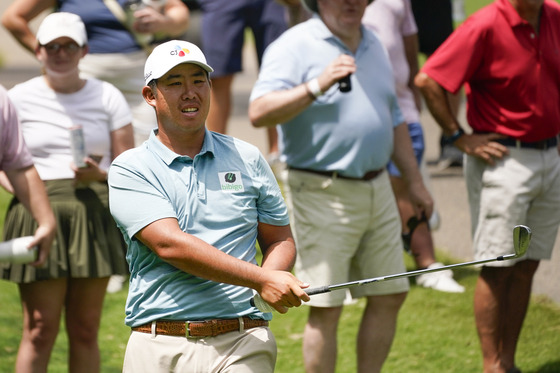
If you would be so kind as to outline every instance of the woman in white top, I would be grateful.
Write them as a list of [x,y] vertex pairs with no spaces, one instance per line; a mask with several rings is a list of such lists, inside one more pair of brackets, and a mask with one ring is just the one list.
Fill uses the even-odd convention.
[[[108,208],[107,170],[113,158],[133,146],[132,116],[123,95],[111,84],[94,79],[80,79],[78,64],[88,51],[85,28],[79,16],[68,13],[55,13],[46,17],[40,26],[37,35],[36,56],[42,65],[44,74],[14,87],[8,92],[21,120],[22,130],[38,172],[45,185],[57,222],[57,234],[45,267],[39,268],[27,265],[13,265],[2,267],[2,278],[18,283],[23,307],[23,334],[16,362],[16,371],[46,371],[51,351],[59,331],[60,318],[64,310],[69,346],[69,372],[98,372],[100,368],[100,356],[97,338],[105,292],[109,276],[116,274],[126,274],[125,245]],[[32,234],[36,222],[18,200],[14,199],[11,203],[6,219],[4,235],[8,238]],[[81,125],[84,134],[86,157],[78,160],[86,163],[79,169],[72,159],[71,128]]]

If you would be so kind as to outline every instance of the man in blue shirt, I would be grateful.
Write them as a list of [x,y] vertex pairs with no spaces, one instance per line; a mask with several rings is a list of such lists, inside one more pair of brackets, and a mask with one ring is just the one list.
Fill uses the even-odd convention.
[[[422,181],[413,152],[407,126],[398,106],[391,66],[386,51],[378,39],[360,24],[368,1],[320,0],[305,0],[304,4],[316,14],[312,19],[291,28],[270,45],[265,52],[258,80],[250,97],[249,116],[256,127],[280,125],[283,153],[288,169],[284,185],[298,249],[296,271],[298,277],[316,286],[399,273],[405,270],[403,261],[400,218],[386,169],[390,158],[397,165],[408,187],[417,217],[431,215],[433,202]],[[358,334],[358,371],[379,372],[388,354],[394,335],[398,312],[408,292],[408,280],[401,279],[352,288],[352,297],[366,297],[367,303]],[[346,293],[337,291],[312,297],[310,314],[304,333],[303,349],[306,372],[335,372],[337,328]],[[350,75],[351,90],[347,91],[337,82]]]
[[[235,368],[236,372],[273,372],[277,346],[267,326],[272,314],[261,312],[250,305],[255,290],[278,311],[283,313],[309,299],[302,288],[307,286],[289,273],[295,260],[295,248],[282,195],[271,170],[256,147],[231,137],[211,132],[204,127],[210,104],[210,67],[199,48],[189,42],[174,40],[156,47],[146,62],[143,98],[156,110],[158,128],[143,145],[121,155],[112,164],[109,174],[111,211],[128,245],[127,259],[130,267],[130,285],[126,308],[126,322],[132,329],[125,356],[123,372],[204,372]],[[262,268],[255,260],[257,240],[263,253]]]

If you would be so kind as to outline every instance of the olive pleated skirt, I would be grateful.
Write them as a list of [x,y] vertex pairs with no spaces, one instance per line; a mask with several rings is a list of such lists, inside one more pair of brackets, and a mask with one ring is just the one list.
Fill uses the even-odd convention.
[[[93,183],[85,188],[75,188],[72,180],[47,180],[45,184],[49,198],[57,223],[57,233],[46,264],[40,268],[27,265],[0,263],[0,268],[3,279],[19,283],[23,283],[60,278],[98,278],[118,274],[125,275],[129,273],[125,257],[126,246],[119,230],[109,211],[108,204],[108,188],[106,183]],[[37,224],[29,212],[15,197],[11,202],[6,217],[4,228],[4,240],[25,236],[34,235]]]

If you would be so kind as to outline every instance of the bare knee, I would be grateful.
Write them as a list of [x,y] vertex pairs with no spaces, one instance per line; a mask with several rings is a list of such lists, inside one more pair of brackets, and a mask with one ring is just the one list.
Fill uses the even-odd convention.
[[322,329],[330,327],[336,329],[340,316],[342,312],[342,307],[311,307],[309,312],[308,325],[314,328]]
[[81,319],[67,320],[67,324],[66,327],[69,340],[71,344],[90,345],[88,346],[96,345],[98,337],[99,323],[97,320],[82,318]]
[[34,319],[30,325],[24,327],[22,343],[28,343],[33,346],[34,350],[39,352],[43,351],[44,352],[51,350],[55,342],[59,329],[59,322],[49,322],[46,320],[38,319]]
[[405,300],[408,293],[404,292],[400,293],[386,295],[374,296],[367,296],[367,302],[366,309],[369,309],[373,312],[397,312],[402,306]]

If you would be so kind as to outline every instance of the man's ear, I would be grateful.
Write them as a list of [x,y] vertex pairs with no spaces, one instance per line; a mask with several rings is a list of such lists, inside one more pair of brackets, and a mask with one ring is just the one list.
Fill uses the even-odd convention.
[[89,45],[87,44],[85,44],[82,49],[82,58],[86,56],[89,52]]
[[156,107],[155,98],[155,94],[150,86],[144,86],[142,90],[142,95],[147,103],[151,106],[155,108]]

